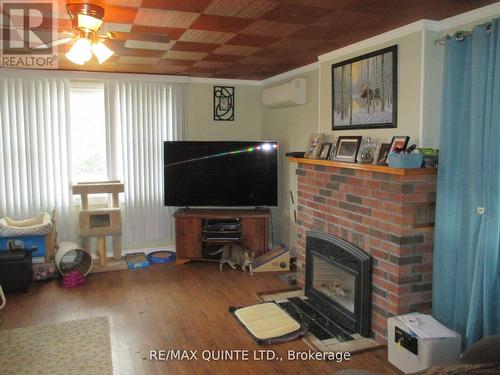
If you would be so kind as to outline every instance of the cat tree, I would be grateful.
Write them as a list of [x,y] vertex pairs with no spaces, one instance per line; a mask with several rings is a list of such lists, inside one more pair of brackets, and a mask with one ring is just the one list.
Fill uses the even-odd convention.
[[[93,266],[92,272],[100,272],[127,269],[127,262],[121,258],[121,213],[119,205],[119,194],[124,192],[124,185],[119,181],[108,181],[106,182],[91,182],[79,183],[72,187],[73,194],[79,194],[81,198],[81,204],[82,208],[79,213],[79,224],[80,236],[82,240],[82,247],[91,252],[90,241],[92,237],[97,237],[97,250],[98,264]],[[112,194],[112,206],[103,208],[89,208],[88,194]],[[106,236],[111,236],[113,245],[113,258],[108,258],[106,252]]]

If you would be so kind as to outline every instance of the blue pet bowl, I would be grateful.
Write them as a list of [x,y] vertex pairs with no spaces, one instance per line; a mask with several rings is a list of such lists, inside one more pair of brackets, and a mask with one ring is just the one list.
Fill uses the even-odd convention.
[[423,156],[421,153],[401,154],[390,152],[388,155],[388,161],[389,167],[396,168],[404,168],[408,169],[421,168],[423,160]]
[[170,251],[156,251],[146,255],[147,259],[152,263],[155,264],[162,264],[169,263],[175,261],[176,257],[175,253]]

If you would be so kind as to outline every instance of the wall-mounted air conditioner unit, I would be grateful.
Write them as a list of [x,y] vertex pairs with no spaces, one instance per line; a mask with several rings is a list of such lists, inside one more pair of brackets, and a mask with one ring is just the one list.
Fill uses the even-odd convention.
[[297,78],[287,83],[269,88],[262,89],[262,101],[264,106],[271,107],[282,107],[306,104],[307,82],[306,78]]

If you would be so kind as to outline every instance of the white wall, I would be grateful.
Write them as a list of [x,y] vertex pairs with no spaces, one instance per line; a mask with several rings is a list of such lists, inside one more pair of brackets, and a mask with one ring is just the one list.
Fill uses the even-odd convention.
[[244,85],[246,84],[226,84],[235,87],[235,117],[234,121],[213,121],[213,83],[189,83],[187,89],[186,140],[259,140],[261,137],[261,118],[260,87],[254,84]]
[[441,89],[443,62],[443,55],[444,47],[434,42],[439,38],[439,32],[435,31],[424,31],[422,34],[422,58],[423,64],[421,97],[422,101],[421,124],[421,145],[425,147],[439,148],[441,107]]
[[[279,205],[273,212],[275,243],[295,244],[294,216],[293,212],[294,208],[291,202],[290,191],[292,191],[296,202],[296,186],[295,165],[289,163],[284,154],[291,151],[304,151],[310,134],[318,130],[318,69],[296,76],[307,79],[307,104],[282,108],[262,107],[262,138],[267,139],[278,140],[280,144]],[[286,79],[282,81],[278,81],[263,86],[263,88],[279,84],[290,80]]]

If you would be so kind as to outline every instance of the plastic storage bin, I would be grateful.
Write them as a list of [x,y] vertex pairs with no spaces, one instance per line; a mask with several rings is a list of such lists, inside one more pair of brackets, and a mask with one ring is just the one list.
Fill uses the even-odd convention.
[[423,160],[423,156],[421,153],[401,154],[390,152],[388,155],[388,161],[389,167],[398,168],[406,168],[408,169],[421,168]]
[[33,257],[44,257],[46,252],[46,235],[26,235],[24,236],[0,237],[0,250],[27,249],[31,251]]
[[[402,371],[406,374],[419,372],[434,366],[457,363],[459,360],[461,344],[461,337],[458,333],[448,330],[451,334],[447,337],[425,338],[421,338],[417,337],[411,333],[412,327],[397,316],[388,319],[388,359],[390,363]],[[447,330],[448,329],[437,322],[435,323]]]

